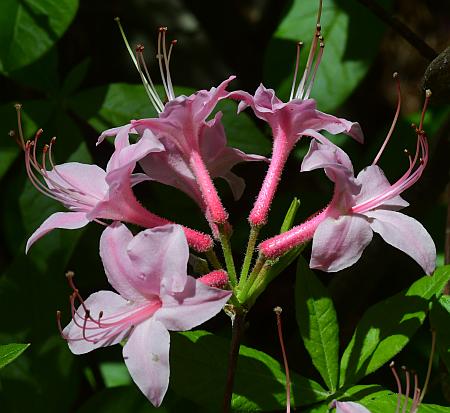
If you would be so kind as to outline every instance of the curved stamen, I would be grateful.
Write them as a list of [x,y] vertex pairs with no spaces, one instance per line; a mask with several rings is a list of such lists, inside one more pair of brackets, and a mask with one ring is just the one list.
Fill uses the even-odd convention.
[[408,406],[410,387],[410,373],[406,368],[405,366],[402,366],[402,370],[404,371],[406,380],[405,398],[402,409],[402,413],[404,413],[406,412],[407,404]]
[[391,137],[395,128],[400,113],[401,105],[401,94],[400,83],[397,72],[393,73],[393,77],[396,81],[397,91],[397,106],[394,118],[389,131],[382,145],[373,162],[372,161],[372,165],[376,165],[379,159]]
[[314,68],[307,90],[303,99],[308,99],[310,95],[315,79],[323,54],[325,44],[323,38],[322,39],[319,49],[318,56],[317,56]]
[[[158,35],[157,56],[158,62],[160,70],[161,77],[166,94],[168,100],[171,100],[171,96],[166,80],[166,76],[164,72],[163,62],[163,58],[165,61],[165,32],[167,31],[167,27],[161,27],[160,26]],[[163,45],[163,41],[164,43],[164,48]]]
[[394,361],[392,361],[389,366],[395,379],[397,386],[397,403],[395,413],[399,413],[400,406],[401,402],[402,388],[401,382],[397,372],[395,368],[395,364]]
[[[169,101],[174,99],[175,98],[170,73],[169,65],[170,61],[167,54],[166,39],[166,30],[165,30],[162,37],[163,41],[162,50],[163,48],[163,56],[165,65],[166,75],[166,79],[168,91],[169,92],[168,97]],[[173,48],[173,44],[171,42],[171,49]]]
[[[139,74],[151,102],[157,112],[158,113],[162,113],[164,106],[152,80],[143,55],[144,47],[145,46],[139,45],[136,48],[136,58],[138,66],[137,66]],[[145,73],[145,76],[142,70],[141,65],[144,69]]]
[[138,62],[131,48],[124,31],[120,22],[120,20],[117,16],[114,20],[117,22],[122,38],[134,64],[138,71],[141,76],[141,79],[143,83],[147,93],[151,101],[158,113],[161,113],[163,109],[158,103],[158,99],[153,99],[152,96],[151,88],[148,81],[145,77],[141,75],[142,71],[141,70]]
[[300,56],[301,50],[303,46],[303,42],[298,42],[296,46],[297,51],[296,56],[296,60],[292,85],[289,100],[290,101],[293,99],[297,78],[299,66]]

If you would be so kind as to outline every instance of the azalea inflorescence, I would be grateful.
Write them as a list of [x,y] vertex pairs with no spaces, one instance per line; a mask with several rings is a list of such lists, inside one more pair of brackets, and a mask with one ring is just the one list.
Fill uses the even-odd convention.
[[[335,272],[355,264],[376,232],[388,243],[409,255],[430,275],[435,270],[436,250],[430,235],[418,221],[398,211],[409,205],[400,195],[419,180],[429,160],[428,142],[423,123],[431,92],[427,90],[421,118],[414,130],[416,137],[416,152],[408,155],[404,174],[392,184],[377,163],[392,136],[399,113],[401,98],[398,79],[398,105],[393,124],[380,151],[371,164],[355,175],[350,157],[322,133],[348,135],[361,145],[364,140],[360,124],[319,111],[313,97],[313,86],[326,48],[320,21],[322,9],[321,3],[304,72],[299,76],[302,43],[298,43],[290,100],[284,102],[270,89],[261,84],[254,93],[230,89],[235,76],[230,76],[216,87],[198,91],[188,96],[177,95],[170,71],[176,41],[168,42],[165,26],[158,29],[156,65],[159,70],[165,96],[160,96],[151,75],[154,65],[147,65],[142,44],[132,48],[118,19],[123,39],[157,116],[143,119],[130,119],[128,123],[103,131],[97,142],[99,151],[107,145],[105,138],[114,139],[114,151],[104,169],[96,165],[73,162],[58,164],[54,158],[55,137],[42,146],[43,133],[41,129],[28,142],[24,137],[21,124],[21,106],[16,106],[19,126],[18,140],[25,153],[25,168],[31,182],[38,191],[62,204],[67,211],[53,213],[30,236],[26,246],[27,253],[35,242],[54,229],[77,229],[94,222],[103,226],[99,249],[108,282],[115,291],[97,291],[84,300],[69,272],[71,320],[65,328],[61,324],[65,312],[57,312],[61,334],[74,354],[83,354],[98,348],[122,343],[124,361],[134,382],[153,405],[160,406],[169,385],[169,331],[186,331],[198,326],[224,309],[233,320],[246,314],[273,278],[279,274],[285,256],[297,257],[303,246],[312,241],[310,267],[328,272]],[[304,222],[293,226],[293,219],[282,232],[260,241],[260,230],[270,221],[270,210],[289,155],[298,143],[310,145],[301,163],[300,174],[322,169],[335,188],[321,209]],[[248,217],[251,232],[241,268],[235,264],[231,243],[232,221],[213,180],[220,177],[227,182],[237,202],[245,190],[245,181],[231,169],[240,162],[260,162],[268,164],[266,175]],[[273,139],[271,158],[242,151],[228,146],[221,112],[216,112],[216,104],[225,99],[238,102],[238,114],[247,108],[270,127]],[[138,185],[143,188],[150,180],[181,190],[196,203],[210,229],[208,234],[155,214],[138,200],[133,188]],[[188,263],[195,254],[202,254],[206,260],[206,268],[197,278],[188,274]],[[339,412],[368,412],[366,408],[355,403],[335,401],[332,405]],[[287,406],[290,410],[290,383],[288,378]],[[287,371],[287,361],[280,329],[280,337]],[[418,396],[414,396],[415,407],[419,404]]]

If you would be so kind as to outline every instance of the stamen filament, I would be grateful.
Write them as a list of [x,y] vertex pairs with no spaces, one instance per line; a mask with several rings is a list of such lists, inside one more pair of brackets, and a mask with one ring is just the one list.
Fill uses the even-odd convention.
[[407,370],[405,366],[402,366],[402,370],[405,372],[406,384],[405,394],[405,398],[402,409],[402,413],[404,413],[406,412],[407,404],[408,406],[410,387],[410,374],[408,370]]
[[290,378],[288,362],[284,344],[282,328],[281,316],[282,308],[278,306],[273,309],[276,315],[278,335],[282,353],[286,377],[286,413],[290,413],[291,407],[290,398],[291,400],[290,393]]
[[167,29],[166,27],[160,27],[159,30],[158,36],[157,57],[160,70],[161,77],[166,94],[168,100],[170,100],[170,93],[166,80],[166,76],[164,72],[163,66],[163,62],[162,62],[165,53],[163,54],[161,53],[162,51],[163,36],[165,40],[165,33]]
[[400,406],[401,402],[402,388],[401,382],[397,372],[395,368],[395,364],[394,361],[392,361],[389,366],[395,379],[397,386],[397,403],[395,413],[399,413]]
[[373,162],[372,161],[372,165],[376,165],[392,135],[394,130],[400,113],[401,105],[401,95],[400,82],[398,78],[398,74],[396,71],[393,75],[393,77],[396,81],[397,89],[397,106],[394,118],[389,131],[382,145]]
[[300,57],[300,53],[303,46],[303,42],[298,42],[296,46],[297,51],[296,56],[296,60],[292,85],[290,94],[289,101],[293,99],[296,82],[298,73]]
[[432,335],[432,340],[430,356],[428,364],[428,366],[426,378],[424,383],[422,392],[419,401],[420,404],[422,402],[427,390],[431,374],[432,367],[435,350],[436,344],[436,332],[437,331],[433,330],[431,331]]
[[323,54],[324,48],[325,45],[323,41],[320,44],[320,46],[318,54],[312,74],[307,90],[303,99],[308,99],[310,95],[315,79]]

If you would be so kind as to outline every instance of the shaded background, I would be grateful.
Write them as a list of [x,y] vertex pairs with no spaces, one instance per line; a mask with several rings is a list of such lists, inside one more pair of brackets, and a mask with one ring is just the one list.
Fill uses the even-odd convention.
[[[54,156],[60,164],[68,159],[96,163],[104,167],[112,151],[109,145],[94,146],[100,130],[153,114],[113,19],[119,15],[132,44],[143,43],[155,82],[160,80],[153,59],[158,26],[169,26],[169,36],[178,39],[170,71],[176,85],[196,89],[211,88],[233,73],[239,77],[231,86],[253,92],[261,81],[285,98],[290,86],[297,39],[309,43],[315,25],[316,1],[142,1],[55,1],[7,0],[0,5],[0,121],[1,236],[0,241],[0,343],[29,342],[33,344],[21,358],[0,372],[0,408],[6,412],[35,412],[152,411],[134,386],[115,388],[130,381],[122,366],[119,346],[74,358],[57,332],[54,312],[60,308],[68,321],[68,293],[64,271],[75,270],[79,287],[85,295],[107,286],[97,249],[101,228],[93,224],[81,231],[56,231],[42,239],[25,258],[24,241],[49,214],[62,208],[39,194],[26,180],[22,154],[7,133],[16,127],[14,101],[23,103],[26,135],[30,137],[42,126],[45,138],[58,137]],[[357,171],[371,162],[388,130],[395,110],[396,95],[392,72],[399,71],[403,93],[402,114],[392,141],[379,163],[391,181],[399,177],[408,165],[402,149],[415,147],[415,135],[408,124],[418,121],[423,98],[422,77],[430,61],[355,0],[326,0],[322,23],[326,46],[324,57],[312,95],[322,110],[360,122],[367,138],[364,146],[339,136],[335,140],[351,154]],[[360,317],[368,306],[397,292],[422,275],[419,267],[410,259],[375,237],[358,264],[335,275],[319,274],[332,293],[338,313],[342,345],[347,344]],[[450,168],[449,156],[450,110],[444,99],[429,109],[426,124],[431,150],[430,163],[421,181],[404,196],[411,204],[406,213],[419,219],[434,237],[440,258],[442,264],[447,204],[445,194]],[[319,379],[301,343],[294,315],[294,268],[289,268],[262,296],[250,314],[245,343],[280,358],[272,307],[282,305],[290,368],[308,377]],[[333,188],[320,171],[299,176],[300,158],[305,154],[309,143],[304,138],[290,158],[263,237],[276,232],[294,195],[302,201],[298,220],[309,216],[328,202]],[[445,1],[380,1],[439,53],[447,46],[450,23],[450,6]],[[218,183],[235,230],[232,242],[237,257],[242,256],[247,235],[246,218],[267,166],[254,163],[235,167],[237,173],[246,179],[248,189],[237,204],[224,184]],[[155,211],[184,224],[207,229],[193,201],[172,189],[152,182],[138,188],[138,196]],[[249,114],[234,117],[235,104],[225,102],[221,107],[230,144],[249,152],[267,154],[271,150],[268,127]],[[430,339],[429,327],[425,324],[398,360],[425,375]],[[428,401],[446,404],[441,386],[449,383],[448,374],[436,365]],[[166,411],[189,410],[190,403],[170,392],[164,406]],[[387,367],[364,380],[368,383],[378,383],[393,389],[393,380]],[[204,328],[228,336],[228,320],[222,315],[208,323]]]

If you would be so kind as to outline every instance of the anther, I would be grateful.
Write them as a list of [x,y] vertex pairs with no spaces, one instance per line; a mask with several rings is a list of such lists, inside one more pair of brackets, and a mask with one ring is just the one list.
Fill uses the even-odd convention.
[[144,49],[144,46],[141,44],[137,44],[135,49],[137,53],[143,53]]
[[158,28],[158,31],[161,32],[165,32],[167,31],[167,27],[163,26],[162,26]]
[[115,21],[118,23],[120,22],[120,18],[119,17],[115,17],[114,20]]
[[175,39],[171,41],[172,46],[173,45],[176,45],[178,41],[176,40],[178,39]]
[[394,78],[392,79],[397,79],[399,76],[398,72],[394,72],[392,76]]

